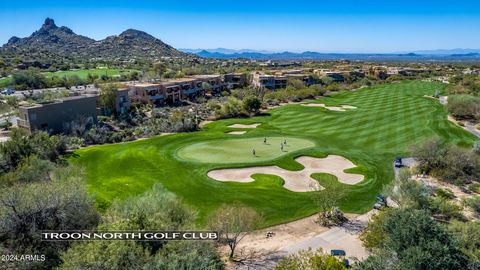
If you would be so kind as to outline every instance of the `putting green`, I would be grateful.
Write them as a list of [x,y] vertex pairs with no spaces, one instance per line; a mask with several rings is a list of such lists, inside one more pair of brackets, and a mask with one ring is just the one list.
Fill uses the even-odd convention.
[[[211,140],[203,142],[191,144],[178,150],[177,155],[182,159],[189,161],[193,161],[205,163],[255,163],[255,162],[272,160],[283,156],[295,151],[315,146],[313,142],[308,140],[291,137],[255,137],[253,138],[229,139]],[[281,146],[286,140],[287,144],[283,146],[283,151]],[[255,149],[255,155],[252,154]],[[268,140],[264,143],[265,138]]]

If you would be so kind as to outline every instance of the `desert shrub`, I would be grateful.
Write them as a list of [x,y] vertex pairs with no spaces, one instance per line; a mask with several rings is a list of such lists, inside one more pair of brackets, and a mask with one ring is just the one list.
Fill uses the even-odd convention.
[[95,126],[87,131],[85,136],[85,140],[87,144],[103,144],[108,142],[109,131],[108,128]]
[[[57,242],[41,241],[40,232],[44,230],[89,230],[98,224],[99,216],[94,207],[92,198],[87,193],[85,187],[85,176],[83,170],[77,167],[70,166],[56,168],[50,172],[50,179],[46,181],[39,181],[27,184],[23,183],[0,189],[0,245],[15,254],[44,254],[47,261],[29,265],[29,269],[49,269],[59,264],[59,253],[68,247],[69,242]],[[18,269],[16,266],[11,269]]]
[[168,270],[187,269],[223,269],[223,263],[219,255],[211,243],[201,242],[202,241],[190,242],[181,241],[177,242],[173,241],[166,244],[151,260],[145,267],[146,270],[164,269]]
[[447,199],[451,199],[455,198],[455,196],[452,191],[453,190],[448,189],[438,188],[435,191],[435,195],[436,195],[442,198]]
[[468,189],[473,192],[478,193],[480,194],[480,183],[476,182],[477,183],[472,183],[472,184],[468,186]]
[[472,210],[474,210],[477,215],[480,215],[480,196],[473,196],[473,197],[466,199],[465,199],[464,203],[468,206],[472,208]]
[[453,77],[450,81],[451,82],[447,88],[447,92],[451,95],[463,94],[467,94],[471,95],[480,96],[480,80],[478,76],[479,75],[460,75],[462,76],[457,76]]
[[403,207],[407,207],[417,209],[428,209],[428,199],[432,191],[423,184],[421,182],[415,181],[411,178],[411,174],[408,169],[402,169],[399,173],[396,179],[396,187],[393,192],[392,197],[399,205]]
[[305,86],[304,82],[298,79],[294,79],[290,78],[289,80],[288,78],[287,85],[291,87],[292,87],[297,90],[304,88]]
[[313,90],[316,96],[322,96],[326,91],[322,85],[318,84],[314,84],[307,87],[311,90]]
[[320,212],[316,221],[320,226],[324,226],[327,227],[336,226],[340,225],[344,223],[348,220],[342,212],[336,207],[335,206],[332,210]]
[[468,183],[480,177],[480,156],[471,150],[459,147],[455,145],[448,145],[443,143],[437,139],[432,139],[412,148],[412,154],[418,161],[418,169],[422,172],[429,174],[442,180],[451,183],[459,184]]
[[480,267],[480,221],[474,221],[468,222],[452,221],[448,227],[449,230],[457,241],[463,253],[469,257],[469,267],[466,269],[479,269]]
[[453,218],[462,218],[462,213],[461,215],[462,207],[462,206],[455,203],[455,202],[442,197],[433,197],[429,199],[429,209],[431,210],[432,214],[438,217],[439,218],[449,220]]
[[250,97],[246,97],[243,101],[243,110],[251,114],[255,114],[258,113],[261,107],[261,102],[257,97],[253,96],[248,96]]
[[[132,241],[91,241],[77,244],[62,254],[61,258],[63,262],[59,269],[103,269],[107,270],[126,269],[165,269],[169,270],[180,269],[222,269],[223,265],[218,254],[211,243],[190,241],[169,242],[163,241],[146,242]],[[129,198],[124,201],[117,201],[110,207],[98,229],[103,230],[180,230],[194,227],[195,213],[181,202],[174,194],[168,192],[159,185],[155,185],[152,189],[143,194]]]
[[[366,239],[371,242],[365,245],[372,248],[373,254],[365,261],[358,264],[356,269],[465,269],[468,263],[468,258],[463,254],[455,240],[447,230],[431,218],[428,212],[423,210],[405,209],[400,208],[387,210],[377,218],[373,218],[369,223],[362,235],[362,239]],[[373,260],[376,264],[372,263]]]
[[318,269],[341,270],[346,269],[345,262],[341,261],[334,257],[328,254],[324,253],[322,249],[319,249],[315,251],[311,249],[305,249],[293,254],[283,257],[279,262],[275,268],[277,270],[305,270]]
[[[475,142],[473,149],[473,150],[476,154],[480,155],[480,141],[476,141],[478,142]],[[477,124],[477,128],[480,129],[480,123],[478,126]]]
[[221,108],[216,111],[217,115],[221,118],[229,118],[236,117],[240,116],[244,114],[243,107],[243,105],[241,101],[233,97],[231,97],[223,104],[222,104]]
[[14,171],[1,175],[0,176],[0,185],[10,185],[16,183],[29,183],[41,181],[46,181],[50,180],[50,172],[55,168],[55,164],[50,161],[46,160],[42,160],[35,156],[29,156],[21,161]]
[[450,96],[448,101],[447,108],[450,113],[454,116],[461,119],[480,119],[480,97],[477,97],[469,95],[465,95],[454,95]]
[[27,135],[23,130],[15,129],[12,132],[11,139],[1,144],[0,145],[0,156],[2,156],[6,165],[10,170],[15,168],[24,158],[34,155],[41,159],[49,160],[53,162],[57,161],[67,148],[66,142],[66,138],[62,136],[50,136],[45,132],[39,132],[32,135]]
[[68,150],[69,149],[77,149],[81,147],[85,144],[85,139],[80,137],[74,136],[70,137],[68,137],[66,142]]

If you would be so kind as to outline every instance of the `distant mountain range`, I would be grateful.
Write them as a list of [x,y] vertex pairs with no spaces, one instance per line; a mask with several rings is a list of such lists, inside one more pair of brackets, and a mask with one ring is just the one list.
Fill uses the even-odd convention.
[[408,53],[323,53],[307,51],[301,53],[287,52],[272,52],[249,50],[250,49],[236,50],[220,48],[216,49],[179,49],[185,52],[192,53],[205,58],[232,59],[241,58],[252,59],[292,60],[336,60],[340,59],[361,60],[369,60],[376,61],[380,60],[391,61],[434,60],[446,60],[453,61],[476,60],[480,59],[480,50],[468,49],[439,50],[423,51],[419,51]]
[[49,57],[84,58],[120,59],[125,60],[135,58],[146,58],[153,59],[163,57],[183,57],[188,55],[178,50],[156,38],[144,32],[137,30],[129,29],[116,36],[111,36],[99,41],[80,35],[75,34],[72,30],[64,26],[58,28],[53,19],[47,18],[41,28],[25,38],[13,37],[9,39],[7,43],[0,48],[0,53],[20,56],[28,60],[35,60],[48,59]]
[[244,49],[239,49],[239,50],[223,48],[207,49],[187,49],[179,48],[181,49],[177,49],[186,53],[196,54],[201,52],[203,51],[207,51],[213,53],[231,54],[240,53],[257,53],[268,54],[273,52],[271,51],[264,50]]
[[480,54],[480,49],[464,49],[459,48],[455,49],[443,49],[431,50],[415,51],[414,53],[426,55],[465,55]]

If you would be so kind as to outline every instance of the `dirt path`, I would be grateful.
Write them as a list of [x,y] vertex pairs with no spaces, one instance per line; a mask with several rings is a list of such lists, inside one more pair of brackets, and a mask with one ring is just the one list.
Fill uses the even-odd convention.
[[450,115],[449,114],[447,119],[451,122],[467,131],[476,136],[479,138],[480,138],[480,130],[477,129],[475,123],[473,123],[466,121],[462,121],[460,125],[460,121],[456,120],[453,116]]
[[[324,252],[329,253],[331,249],[341,249],[346,251],[347,257],[352,261],[366,259],[369,254],[362,244],[359,235],[370,219],[377,210],[373,210],[363,215],[355,215],[351,214],[347,215],[350,220],[342,226],[328,228],[320,226],[315,222],[317,217],[316,215],[292,222],[271,227],[253,232],[245,237],[239,245],[239,251],[244,252],[251,250],[255,250],[262,255],[241,265],[237,265],[235,269],[273,269],[280,258],[289,254],[297,252],[302,249],[310,248],[315,249],[322,248]],[[267,231],[275,234],[272,237],[266,238]]]

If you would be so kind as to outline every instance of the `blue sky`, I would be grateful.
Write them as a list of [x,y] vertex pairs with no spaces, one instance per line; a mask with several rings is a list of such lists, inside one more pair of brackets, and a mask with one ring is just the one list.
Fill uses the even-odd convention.
[[240,49],[244,48],[275,51],[303,51],[307,50],[325,52],[404,52],[427,49],[480,48],[480,1],[409,0],[397,1],[373,1],[369,0],[357,1],[344,0],[340,1],[270,1],[252,0],[234,1],[143,1],[139,0],[93,1],[89,0],[73,1],[38,1],[19,0],[15,1],[0,1],[0,44],[4,43],[13,35],[21,37],[27,36],[40,27],[46,17],[54,18],[58,26],[67,26],[77,33],[97,39],[102,39],[110,35],[118,34],[129,28],[133,28],[145,31],[178,48],[222,48]]

